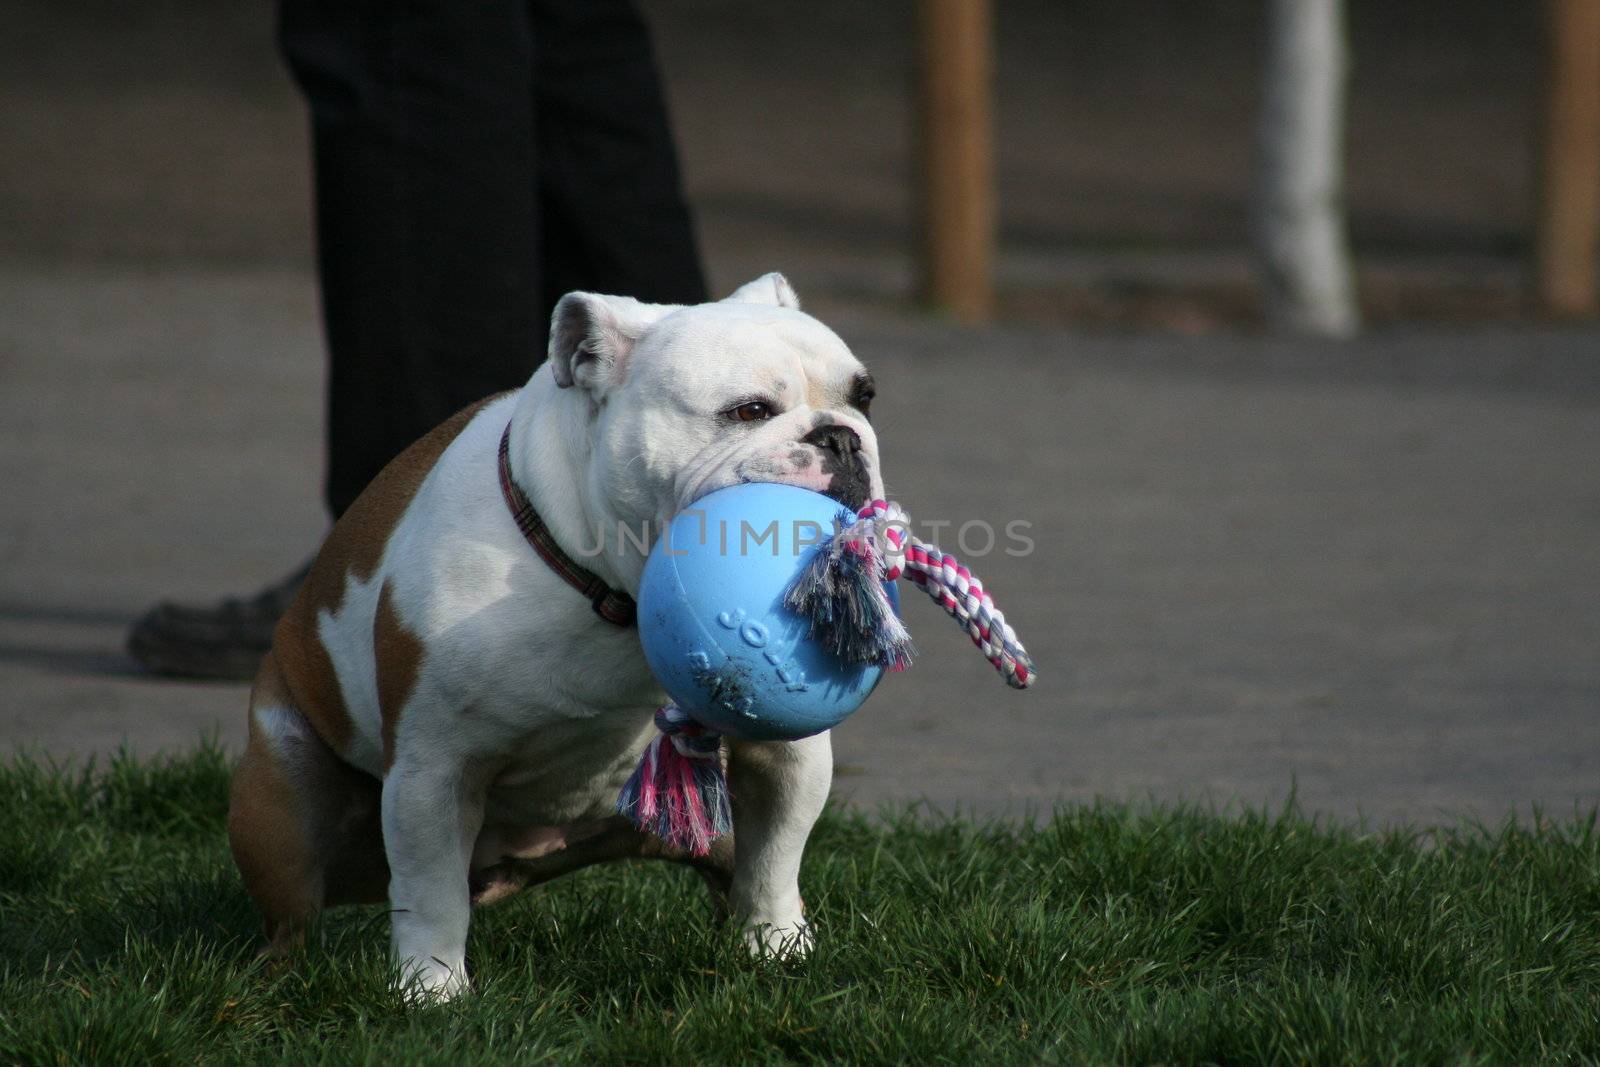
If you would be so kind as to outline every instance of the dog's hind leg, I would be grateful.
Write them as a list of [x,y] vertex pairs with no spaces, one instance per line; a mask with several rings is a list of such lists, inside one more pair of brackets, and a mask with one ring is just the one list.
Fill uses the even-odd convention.
[[686,864],[698,873],[712,893],[715,906],[726,911],[733,876],[734,836],[728,833],[714,841],[707,856],[695,856],[636,828],[626,817],[619,815],[607,819],[595,832],[575,840],[561,848],[530,859],[510,858],[472,873],[473,904],[480,905],[494,903],[528,886],[536,885],[595,864],[624,859],[654,859]]
[[264,658],[251,698],[248,746],[232,780],[228,826],[231,849],[247,890],[263,916],[271,954],[287,953],[302,941],[307,923],[325,905],[385,900],[388,872],[383,853],[379,815],[380,783],[341,762],[295,706],[271,653]]

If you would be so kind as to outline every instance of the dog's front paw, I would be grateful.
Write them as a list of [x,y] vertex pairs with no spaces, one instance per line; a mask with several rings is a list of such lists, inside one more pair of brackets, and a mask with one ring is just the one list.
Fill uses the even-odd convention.
[[814,935],[806,921],[802,917],[788,922],[750,922],[744,927],[743,936],[746,944],[753,957],[787,960],[802,959],[809,953],[814,943]]
[[464,966],[450,966],[434,957],[424,961],[411,956],[398,964],[397,985],[402,997],[411,1002],[421,1004],[435,1004],[450,1001],[468,992],[470,988]]

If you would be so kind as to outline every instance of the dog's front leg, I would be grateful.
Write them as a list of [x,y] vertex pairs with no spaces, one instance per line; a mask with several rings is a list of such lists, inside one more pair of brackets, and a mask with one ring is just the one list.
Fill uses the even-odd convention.
[[471,787],[464,769],[448,760],[407,760],[402,756],[385,777],[382,793],[382,829],[390,870],[392,953],[403,989],[435,999],[447,1000],[467,990],[465,951],[470,915],[469,869],[472,847],[484,819],[482,797]]
[[746,939],[753,951],[784,955],[803,954],[811,945],[797,879],[805,843],[829,793],[832,771],[831,739],[827,732],[795,742],[730,742],[729,772],[734,824],[734,873],[730,896],[734,912],[743,924]]

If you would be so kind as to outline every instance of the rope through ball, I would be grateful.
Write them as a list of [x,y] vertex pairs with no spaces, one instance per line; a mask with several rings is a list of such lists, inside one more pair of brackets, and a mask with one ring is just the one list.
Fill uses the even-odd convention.
[[[1010,688],[1027,689],[1038,675],[1030,656],[978,577],[954,556],[912,535],[909,515],[896,504],[876,499],[854,513],[838,511],[837,530],[817,546],[783,589],[782,606],[805,623],[805,640],[828,652],[842,666],[899,672],[909,666],[917,653],[886,585],[902,578],[920,589],[957,622]],[[706,855],[713,841],[732,828],[731,809],[721,750],[721,734],[670,699],[655,715],[656,734],[618,798],[617,809],[641,829],[695,855]],[[759,489],[746,486],[720,491],[718,495]],[[641,627],[648,625],[647,612],[641,611]],[[853,710],[853,704],[836,714],[839,718]]]

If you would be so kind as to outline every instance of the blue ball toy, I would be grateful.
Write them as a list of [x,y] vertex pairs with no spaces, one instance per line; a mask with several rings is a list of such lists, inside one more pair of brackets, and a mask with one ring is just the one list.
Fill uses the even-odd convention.
[[[806,489],[773,483],[750,483],[714,491],[679,514],[648,557],[638,596],[638,623],[645,656],[654,675],[678,706],[696,721],[716,731],[749,740],[794,740],[828,730],[857,709],[881,679],[881,665],[847,663],[808,636],[811,622],[783,605],[785,590],[839,525],[853,521],[853,512],[828,497]],[[892,582],[883,583],[897,611],[899,601]]]

